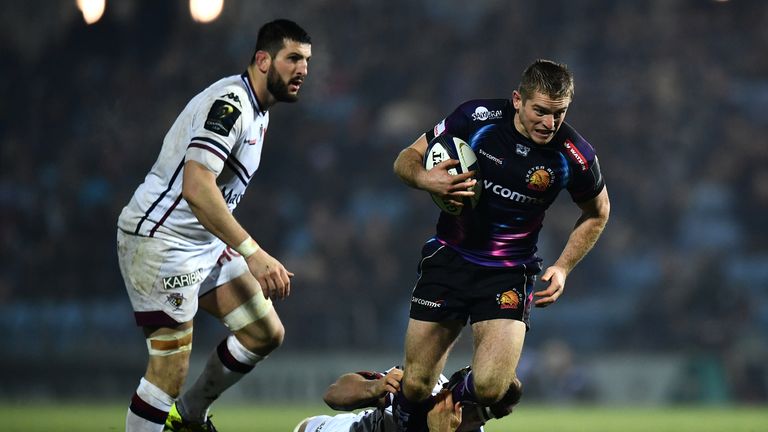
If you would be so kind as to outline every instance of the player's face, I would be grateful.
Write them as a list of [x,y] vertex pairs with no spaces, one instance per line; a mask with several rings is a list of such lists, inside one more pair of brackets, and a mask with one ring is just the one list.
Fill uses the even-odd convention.
[[571,102],[571,98],[553,99],[537,91],[525,101],[516,89],[513,93],[513,104],[516,110],[514,121],[516,129],[525,136],[535,143],[541,145],[546,144],[552,139],[564,120],[568,108]]
[[277,101],[284,102],[294,102],[298,100],[298,93],[301,86],[308,73],[308,62],[311,56],[311,45],[289,40],[286,40],[284,46],[277,54],[270,65],[267,75],[267,89]]

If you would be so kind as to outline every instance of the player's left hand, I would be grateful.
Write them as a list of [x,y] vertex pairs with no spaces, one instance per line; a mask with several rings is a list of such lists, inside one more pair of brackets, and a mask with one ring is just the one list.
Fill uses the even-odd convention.
[[553,303],[562,295],[567,275],[566,270],[558,266],[549,266],[544,272],[540,279],[545,282],[548,282],[548,286],[546,289],[534,292],[534,296],[539,297],[534,303],[536,307],[546,307]]
[[462,408],[460,402],[453,403],[452,392],[446,390],[439,393],[435,396],[435,406],[427,413],[427,423],[429,432],[453,432],[457,430],[462,420]]

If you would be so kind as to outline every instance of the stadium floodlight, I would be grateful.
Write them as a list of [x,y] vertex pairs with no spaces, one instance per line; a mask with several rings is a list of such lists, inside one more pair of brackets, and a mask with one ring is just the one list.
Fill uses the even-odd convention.
[[223,9],[224,0],[190,0],[189,5],[191,15],[194,21],[202,23],[208,23],[213,21],[219,17]]
[[99,21],[103,15],[105,10],[105,6],[106,0],[77,0],[76,3],[78,8],[81,12],[83,16],[84,21],[89,25],[93,24]]

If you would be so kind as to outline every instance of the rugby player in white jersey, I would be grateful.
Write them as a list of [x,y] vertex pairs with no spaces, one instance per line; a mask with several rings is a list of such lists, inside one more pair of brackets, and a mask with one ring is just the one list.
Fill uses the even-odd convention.
[[[294,432],[395,432],[397,427],[392,411],[392,401],[394,396],[400,389],[403,372],[399,367],[394,367],[383,373],[367,371],[344,374],[328,387],[323,398],[326,404],[332,409],[342,411],[351,411],[332,416],[328,415],[318,415],[304,419],[295,427]],[[462,385],[471,368],[467,367],[454,373],[449,381],[445,376],[440,375],[437,384],[433,389],[430,401],[431,408],[427,414],[426,421],[415,429],[421,432],[484,432],[483,425],[492,418],[500,418],[510,414],[517,400],[503,400],[490,407],[483,407],[473,404],[454,402],[452,390],[455,385]]]
[[[207,410],[221,393],[233,385],[283,342],[284,328],[271,303],[271,299],[283,299],[289,295],[291,273],[253,239],[232,214],[258,166],[269,119],[268,109],[278,102],[294,102],[307,75],[312,42],[308,34],[294,22],[280,19],[265,24],[259,31],[254,54],[245,72],[216,81],[192,99],[178,116],[165,137],[158,159],[119,217],[117,237],[119,263],[137,324],[143,328],[149,353],[148,366],[131,401],[126,420],[126,432],[193,431],[215,431]],[[232,331],[212,353],[200,377],[180,396],[180,392],[187,375],[192,342],[193,319],[199,307],[218,319]]]

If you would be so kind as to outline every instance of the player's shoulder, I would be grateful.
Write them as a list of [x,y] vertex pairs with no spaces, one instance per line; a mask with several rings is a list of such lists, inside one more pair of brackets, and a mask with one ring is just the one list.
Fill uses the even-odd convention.
[[501,98],[495,99],[474,99],[466,101],[460,104],[456,110],[462,112],[471,122],[476,122],[499,121],[513,113],[512,105],[509,99]]
[[566,122],[563,122],[555,137],[553,141],[563,142],[570,141],[574,145],[578,147],[591,147],[591,144],[570,124]]
[[245,86],[246,84],[240,75],[234,75],[222,78],[208,86],[203,92],[209,100],[220,100],[232,105],[241,111],[250,110],[251,106],[249,99],[249,93]]
[[564,122],[561,127],[552,143],[573,163],[580,166],[584,169],[596,158],[596,152],[594,148],[574,127],[569,124]]

